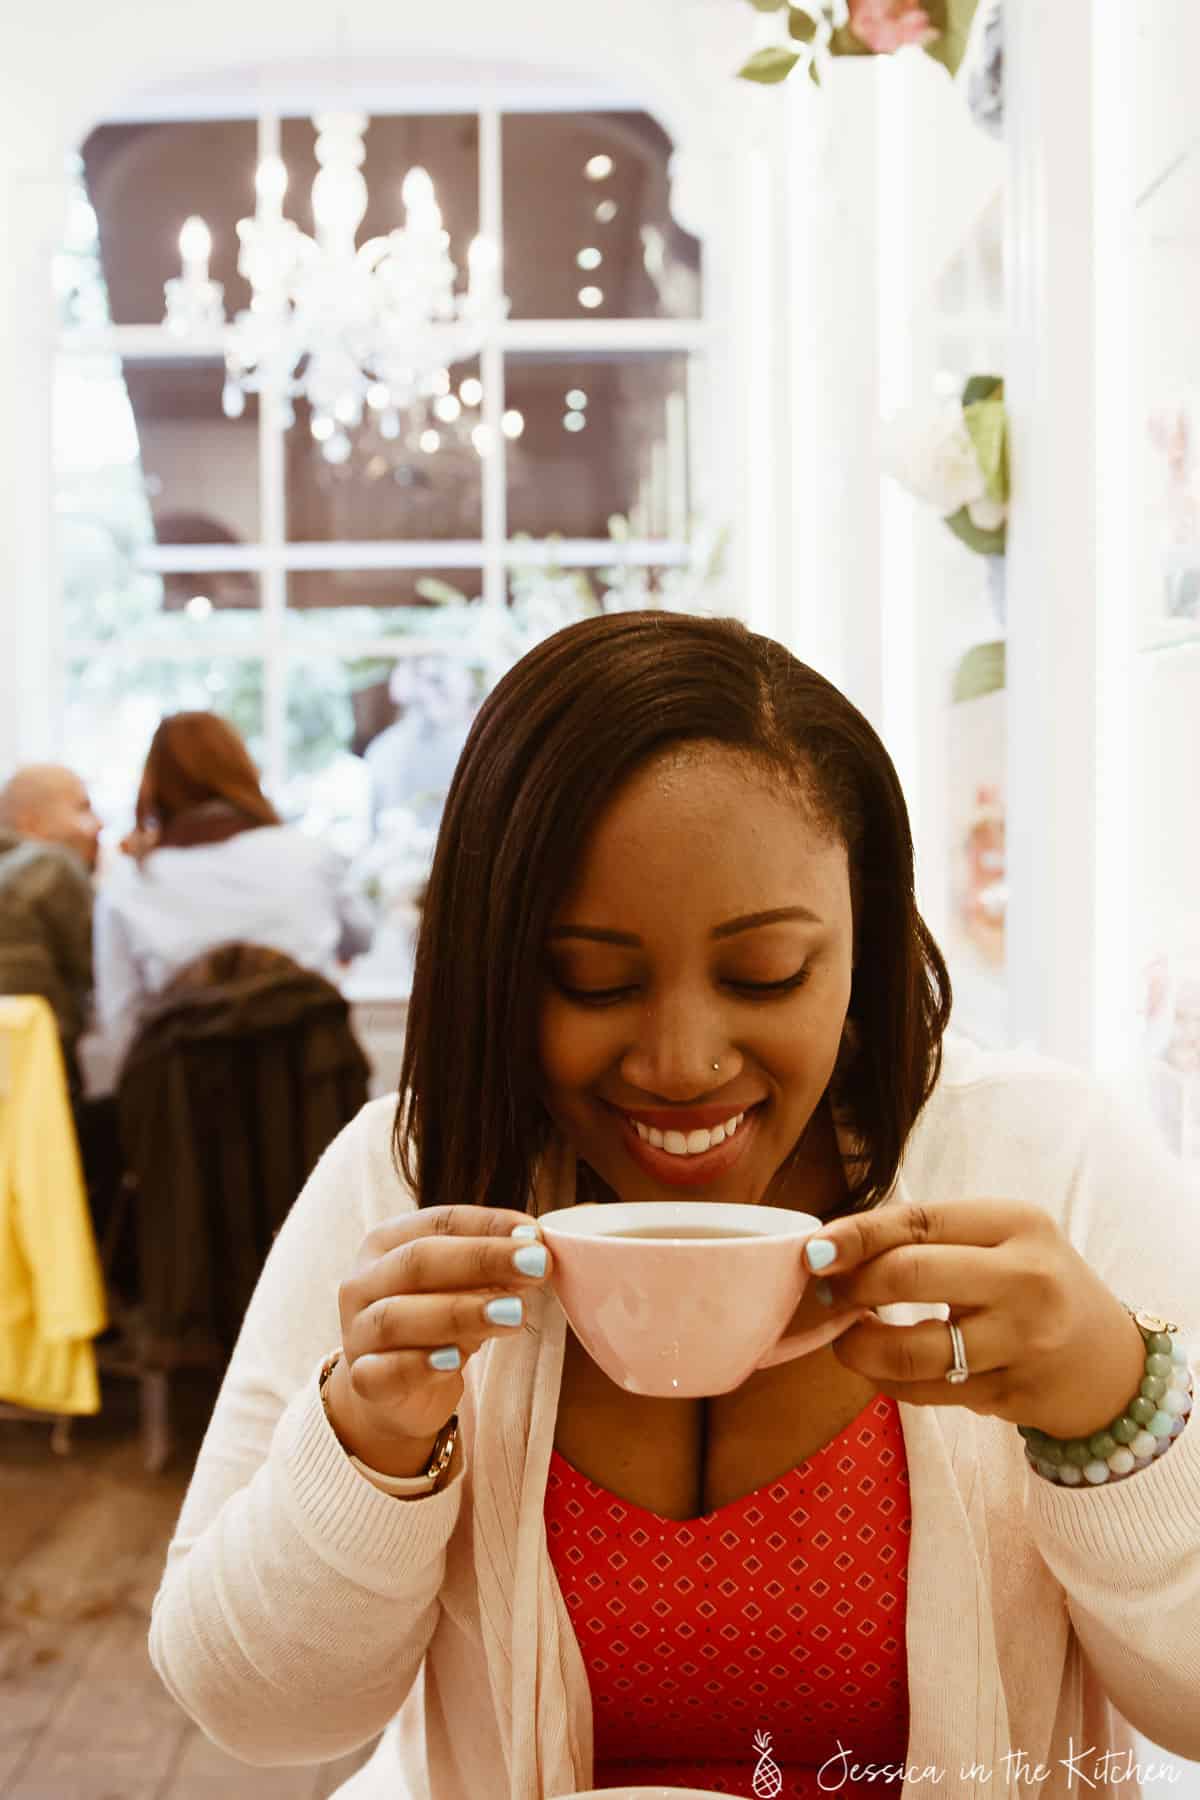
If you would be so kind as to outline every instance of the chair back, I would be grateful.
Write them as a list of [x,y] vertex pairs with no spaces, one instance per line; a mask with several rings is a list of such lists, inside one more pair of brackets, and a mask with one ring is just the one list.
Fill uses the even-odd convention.
[[367,1097],[368,1063],[351,1030],[348,1003],[333,985],[277,952],[253,945],[227,945],[197,960],[177,976],[143,1024],[123,1068],[117,1095],[126,1165],[136,1183],[140,1284],[147,1333],[159,1344],[164,1367],[214,1345],[229,1351],[275,1235],[323,1150],[360,1109]]

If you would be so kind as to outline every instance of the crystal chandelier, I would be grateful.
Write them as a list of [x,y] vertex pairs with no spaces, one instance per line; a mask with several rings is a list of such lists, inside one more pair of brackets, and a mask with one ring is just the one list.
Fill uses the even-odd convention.
[[241,416],[247,393],[268,392],[281,398],[285,426],[294,422],[293,400],[303,396],[310,408],[310,430],[329,462],[344,461],[351,451],[348,433],[374,412],[385,438],[399,435],[401,413],[447,394],[449,367],[478,353],[488,331],[507,316],[508,302],[499,291],[498,247],[481,235],[468,248],[468,287],[456,293],[457,274],[430,175],[421,167],[411,168],[402,185],[405,225],[357,246],[356,237],[367,209],[367,185],[361,172],[367,116],[357,113],[325,113],[315,118],[318,171],[311,190],[315,235],[311,238],[282,214],[288,174],[279,156],[266,156],[256,171],[257,212],[238,222],[239,271],[251,286],[251,304],[226,325],[222,287],[208,277],[212,237],[203,218],[188,218],[179,236],[183,274],[165,284],[167,330],[189,339],[223,334],[227,370],[222,405],[227,417]]

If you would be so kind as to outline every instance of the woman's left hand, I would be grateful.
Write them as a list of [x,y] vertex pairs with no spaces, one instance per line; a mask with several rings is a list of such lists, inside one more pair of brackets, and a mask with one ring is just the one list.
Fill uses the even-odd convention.
[[831,1285],[834,1305],[875,1306],[900,1302],[945,1302],[961,1331],[970,1375],[964,1384],[946,1383],[953,1351],[946,1322],[937,1319],[901,1327],[868,1318],[847,1330],[832,1347],[840,1362],[874,1382],[879,1391],[909,1404],[959,1405],[1061,1438],[1085,1437],[1105,1428],[1136,1396],[1144,1372],[1145,1346],[1139,1329],[1127,1311],[1043,1211],[1018,1201],[978,1199],[929,1206],[895,1204],[827,1223],[809,1241],[826,1240],[837,1248],[836,1259],[818,1274]]

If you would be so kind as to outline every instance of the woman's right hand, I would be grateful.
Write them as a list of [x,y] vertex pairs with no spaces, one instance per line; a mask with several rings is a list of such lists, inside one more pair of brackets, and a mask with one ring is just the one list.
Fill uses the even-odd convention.
[[[343,1352],[326,1385],[326,1400],[333,1427],[346,1450],[383,1475],[418,1475],[427,1464],[437,1435],[456,1410],[463,1391],[463,1366],[488,1339],[513,1335],[523,1325],[522,1295],[544,1284],[551,1258],[527,1214],[488,1207],[456,1205],[422,1209],[382,1223],[362,1243],[355,1269],[338,1289]],[[514,1240],[512,1232],[525,1226],[527,1235]]]

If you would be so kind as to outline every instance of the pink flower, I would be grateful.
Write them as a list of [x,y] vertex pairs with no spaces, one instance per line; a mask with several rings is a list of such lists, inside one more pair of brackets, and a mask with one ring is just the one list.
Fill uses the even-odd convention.
[[849,23],[854,35],[875,54],[889,54],[909,45],[924,46],[938,37],[939,33],[921,7],[910,4],[908,0],[849,0]]

